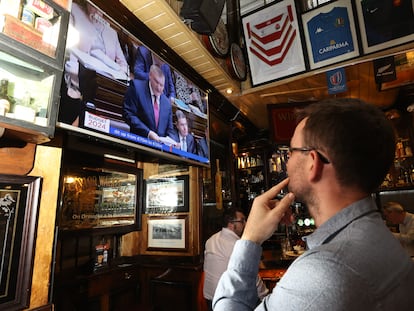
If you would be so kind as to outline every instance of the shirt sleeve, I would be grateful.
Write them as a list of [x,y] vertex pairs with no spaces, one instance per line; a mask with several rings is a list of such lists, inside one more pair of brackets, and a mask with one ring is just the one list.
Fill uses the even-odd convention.
[[223,273],[218,284],[213,300],[213,310],[218,311],[223,310],[228,311],[235,310],[239,311],[248,310],[254,310],[258,300],[256,284],[259,266],[259,263],[262,251],[261,246],[253,242],[245,240],[238,240],[235,245],[226,271]]
[[414,220],[409,218],[407,222],[403,225],[400,225],[400,233],[395,235],[398,237],[397,238],[404,242],[405,243],[413,243],[414,239]]

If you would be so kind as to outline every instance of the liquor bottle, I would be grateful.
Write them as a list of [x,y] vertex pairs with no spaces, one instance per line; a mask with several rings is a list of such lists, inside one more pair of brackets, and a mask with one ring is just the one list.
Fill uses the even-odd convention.
[[8,80],[6,79],[2,79],[0,82],[0,115],[5,116],[8,111],[9,113],[10,107],[10,102],[8,96]]
[[222,179],[219,164],[219,159],[216,159],[216,164],[215,183],[215,188],[216,204],[216,208],[220,210],[223,208],[222,188]]

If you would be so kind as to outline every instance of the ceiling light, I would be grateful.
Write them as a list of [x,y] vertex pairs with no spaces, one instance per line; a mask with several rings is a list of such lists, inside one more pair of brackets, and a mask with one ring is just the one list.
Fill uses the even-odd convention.
[[226,91],[227,94],[232,94],[233,92],[234,91],[230,88],[226,89]]

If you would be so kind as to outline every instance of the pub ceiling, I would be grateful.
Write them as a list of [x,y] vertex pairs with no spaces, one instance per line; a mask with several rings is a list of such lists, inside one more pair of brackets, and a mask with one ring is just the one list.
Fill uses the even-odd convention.
[[[234,105],[244,115],[260,130],[269,130],[268,105],[283,104],[295,104],[323,99],[330,96],[359,98],[384,108],[392,106],[395,102],[399,93],[399,89],[395,88],[383,91],[379,91],[374,79],[372,60],[383,56],[396,54],[402,51],[406,51],[414,48],[414,42],[390,50],[379,52],[302,74],[256,87],[252,87],[249,77],[243,82],[234,79],[227,68],[226,59],[220,59],[213,56],[202,41],[202,36],[191,30],[189,26],[184,23],[178,15],[183,2],[174,0],[120,0],[120,2],[148,27]],[[347,82],[347,92],[334,95],[328,95],[326,76],[326,71],[336,67],[345,67]],[[262,1],[242,0],[240,7],[241,14],[271,1]],[[228,95],[226,89],[232,89],[233,93]]]

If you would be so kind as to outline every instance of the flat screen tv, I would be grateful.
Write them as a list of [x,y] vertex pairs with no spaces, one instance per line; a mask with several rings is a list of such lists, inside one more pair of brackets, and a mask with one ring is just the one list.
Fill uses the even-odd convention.
[[[181,160],[197,165],[209,166],[209,118],[207,94],[176,69],[153,52],[138,39],[90,1],[73,0],[66,46],[64,76],[61,88],[61,96],[57,127],[82,134],[107,140],[145,151],[149,151],[162,158]],[[160,95],[154,104],[154,96],[159,77],[165,81]]]

